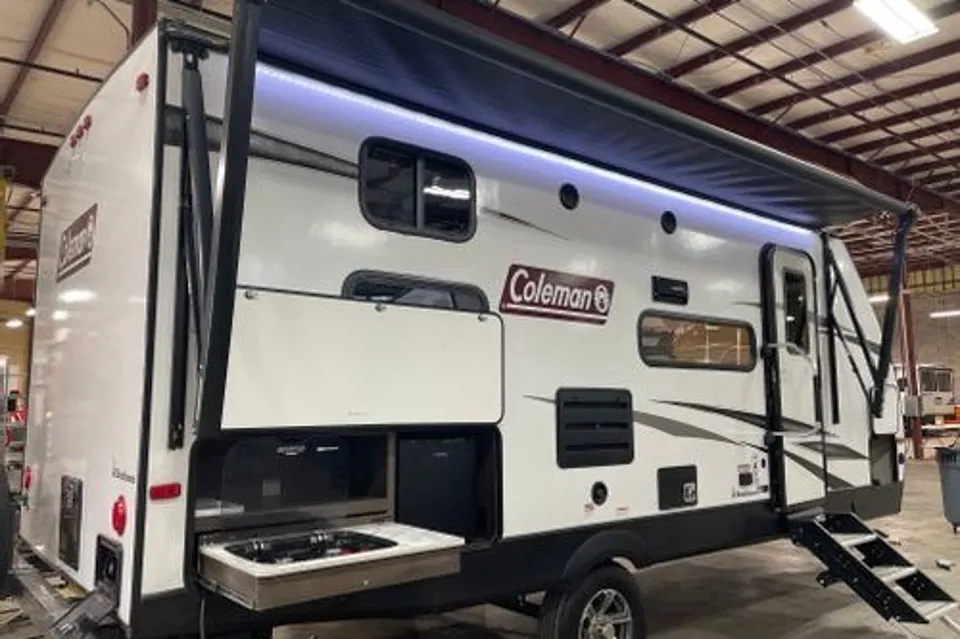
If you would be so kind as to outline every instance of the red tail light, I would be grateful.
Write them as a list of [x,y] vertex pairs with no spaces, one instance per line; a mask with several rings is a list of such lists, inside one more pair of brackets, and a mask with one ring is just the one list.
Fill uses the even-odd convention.
[[32,483],[32,471],[30,466],[26,466],[23,473],[23,486],[24,490],[29,491],[30,487]]
[[181,484],[177,483],[170,483],[166,484],[154,485],[150,487],[149,492],[150,499],[155,501],[160,500],[166,500],[178,498],[182,492]]
[[120,495],[114,503],[112,509],[112,525],[114,530],[118,536],[123,536],[127,522],[127,511],[125,498]]

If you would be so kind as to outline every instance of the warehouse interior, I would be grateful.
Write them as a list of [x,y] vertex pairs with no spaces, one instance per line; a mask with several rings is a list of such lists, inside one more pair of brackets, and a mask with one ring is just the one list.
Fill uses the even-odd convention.
[[[947,593],[960,597],[957,526],[946,517],[945,449],[960,443],[960,48],[960,0],[408,0],[419,12],[535,55],[630,98],[661,107],[843,180],[916,211],[905,250],[898,252],[903,215],[881,210],[816,231],[843,243],[880,327],[893,317],[887,409],[896,411],[905,465],[902,511],[870,522],[893,551],[903,554]],[[0,14],[0,248],[4,253],[0,308],[0,359],[4,360],[2,390],[7,397],[5,451],[12,502],[23,509],[29,487],[23,449],[35,420],[50,420],[49,407],[31,405],[36,389],[56,395],[45,375],[48,362],[33,363],[38,279],[61,268],[54,248],[40,252],[48,173],[59,153],[77,151],[100,123],[88,115],[89,105],[160,21],[183,21],[224,38],[237,26],[234,0],[3,0]],[[774,639],[958,636],[960,622],[902,625],[878,615],[855,589],[839,584],[823,588],[821,563],[785,538],[671,561],[636,572],[644,618],[623,635],[615,622],[595,625],[568,639],[707,639],[749,636]],[[471,639],[554,638],[524,605],[486,605],[399,620],[370,619],[281,624],[271,630],[276,637]],[[41,569],[24,554],[14,558],[12,597],[0,601],[0,636],[19,639],[52,633],[54,615],[42,612],[35,589],[55,583],[56,614],[65,614],[90,589],[50,567]],[[50,315],[49,333],[78,334],[70,313],[89,301],[76,289]],[[94,401],[111,411],[114,380],[105,375]],[[568,127],[591,131],[591,124],[570,113]],[[113,307],[141,307],[144,300],[132,298]],[[295,385],[296,381],[263,380],[266,395],[271,384]],[[749,181],[732,179],[723,187],[736,190]],[[646,286],[651,274],[641,273],[637,280]],[[861,356],[840,351],[840,361]],[[500,290],[487,290],[493,305]],[[314,11],[309,1],[295,10]],[[272,225],[257,226],[267,236]]]

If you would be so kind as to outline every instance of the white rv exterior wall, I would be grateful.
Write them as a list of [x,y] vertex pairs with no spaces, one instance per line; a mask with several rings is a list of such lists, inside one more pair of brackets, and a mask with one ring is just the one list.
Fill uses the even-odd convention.
[[[32,470],[33,480],[21,526],[21,536],[37,553],[85,588],[93,588],[95,538],[101,534],[123,545],[123,576],[119,616],[128,622],[131,602],[136,499],[146,345],[148,262],[150,253],[155,123],[155,82],[142,92],[135,90],[135,78],[144,71],[156,80],[157,37],[151,34],[113,73],[80,116],[91,115],[93,125],[74,149],[65,144],[58,152],[42,186],[46,200],[41,219],[41,233],[26,463]],[[60,479],[65,474],[83,479],[83,509],[79,571],[67,567],[58,558]],[[62,231],[94,204],[98,206],[93,251],[88,265],[59,282],[55,279]],[[127,528],[119,539],[112,527],[111,510],[116,498],[126,499]]]
[[[770,498],[767,494],[733,497],[737,467],[764,455],[749,446],[673,435],[637,426],[635,462],[629,466],[561,471],[556,464],[554,407],[534,398],[551,398],[560,386],[609,386],[630,388],[636,410],[690,423],[739,443],[762,446],[764,431],[737,421],[659,402],[677,400],[731,407],[761,415],[766,412],[762,363],[747,373],[647,368],[638,357],[637,322],[640,311],[651,308],[650,275],[657,274],[690,282],[690,305],[666,310],[749,321],[761,340],[759,251],[763,243],[774,242],[809,252],[822,273],[820,242],[815,234],[686,196],[382,104],[296,76],[263,68],[259,70],[254,125],[257,130],[356,163],[360,144],[371,135],[392,138],[461,157],[473,167],[478,183],[478,229],[472,241],[458,244],[390,233],[372,227],[360,214],[356,180],[269,161],[250,159],[239,285],[338,296],[345,277],[356,270],[371,269],[476,285],[483,289],[495,311],[509,264],[516,262],[614,280],[617,286],[608,322],[601,326],[505,315],[506,391],[504,417],[499,426],[503,439],[504,538],[659,513],[656,488],[657,468],[695,462],[700,468],[699,509]],[[184,500],[148,504],[143,593],[181,587]],[[166,421],[157,401],[151,429],[149,484],[186,478],[187,450],[166,450]],[[225,59],[214,55],[202,63],[206,105],[212,116],[222,116]],[[175,219],[176,151],[165,153],[163,215]],[[583,198],[580,207],[571,213],[560,206],[556,193],[563,182],[576,183]],[[588,508],[590,486],[600,479],[610,487],[609,507]],[[672,237],[660,231],[659,217],[664,210],[674,210],[681,225]],[[179,104],[179,65],[171,63],[169,100]],[[158,319],[158,341],[162,341],[168,319]],[[233,348],[259,348],[253,340],[241,340]],[[293,346],[286,355],[292,362],[303,354]],[[500,212],[524,221],[525,225],[502,219]],[[157,378],[163,378],[162,363],[157,357]],[[173,268],[167,249],[162,260]],[[163,398],[159,381],[154,393]]]
[[[483,289],[496,311],[509,264],[516,262],[613,280],[617,285],[608,322],[600,326],[504,314],[505,389],[504,416],[499,425],[503,440],[503,533],[506,538],[659,513],[656,485],[657,468],[696,462],[699,468],[699,509],[769,499],[768,493],[736,496],[737,468],[766,456],[752,447],[763,446],[764,431],[741,421],[664,403],[675,400],[766,414],[762,362],[747,373],[649,368],[638,358],[637,321],[641,311],[652,308],[748,321],[761,341],[759,251],[764,243],[774,242],[810,253],[820,274],[823,268],[819,238],[815,234],[693,198],[415,114],[309,80],[260,67],[254,122],[256,130],[356,163],[360,144],[371,135],[392,138],[461,157],[474,168],[478,189],[478,227],[472,241],[458,244],[390,233],[372,227],[359,212],[357,180],[251,157],[239,279],[239,285],[330,296],[339,296],[344,279],[357,269],[377,270],[475,285]],[[717,438],[669,433],[637,425],[633,465],[561,471],[556,464],[554,407],[547,402],[560,386],[611,386],[631,389],[636,411],[688,423]],[[187,462],[192,438],[188,432],[184,449],[170,451],[167,446],[179,151],[170,147],[164,152],[159,290],[154,377],[148,483],[187,482]],[[186,498],[147,504],[142,588],[145,595],[181,587]],[[865,453],[868,427],[855,410],[863,395],[841,361],[838,367],[844,404],[844,444]],[[651,302],[650,275],[662,275],[690,282],[690,304],[680,309]],[[225,58],[215,55],[201,64],[209,114],[222,116]],[[561,208],[556,192],[564,181],[578,185],[583,200],[574,212]],[[867,463],[831,468],[852,485],[868,484]],[[179,105],[179,57],[170,56],[168,102]],[[603,508],[588,507],[591,484],[603,480],[611,497]],[[676,212],[680,229],[670,237],[660,230],[659,217],[667,209]],[[879,339],[879,328],[869,312],[859,315],[870,339]],[[303,352],[294,344],[275,356],[301,361]],[[255,340],[238,340],[233,349],[260,349]],[[799,453],[816,462],[819,453]],[[268,379],[266,385],[297,381]],[[839,258],[853,272],[845,252]],[[821,339],[825,362],[827,337]]]

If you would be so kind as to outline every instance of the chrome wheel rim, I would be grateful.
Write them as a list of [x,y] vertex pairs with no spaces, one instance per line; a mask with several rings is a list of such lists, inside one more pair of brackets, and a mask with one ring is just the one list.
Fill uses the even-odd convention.
[[611,589],[602,589],[595,594],[585,606],[580,620],[579,639],[630,639],[633,635],[633,621],[631,608],[625,596],[617,590]]

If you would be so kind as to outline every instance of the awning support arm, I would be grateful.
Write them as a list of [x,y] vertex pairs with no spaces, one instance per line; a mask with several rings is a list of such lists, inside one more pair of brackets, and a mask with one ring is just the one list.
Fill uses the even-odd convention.
[[229,46],[223,125],[216,187],[214,191],[214,212],[204,290],[204,307],[205,347],[202,355],[195,418],[197,436],[216,435],[220,429],[233,324],[233,318],[244,210],[251,131],[262,0],[237,0],[234,11]]
[[885,383],[891,365],[894,334],[898,316],[901,295],[906,268],[906,252],[909,233],[916,220],[919,211],[914,207],[899,216],[895,238],[888,290],[888,300],[882,326],[882,335],[878,362],[874,372],[873,396],[870,403],[872,413],[876,417],[882,416],[885,393]]

